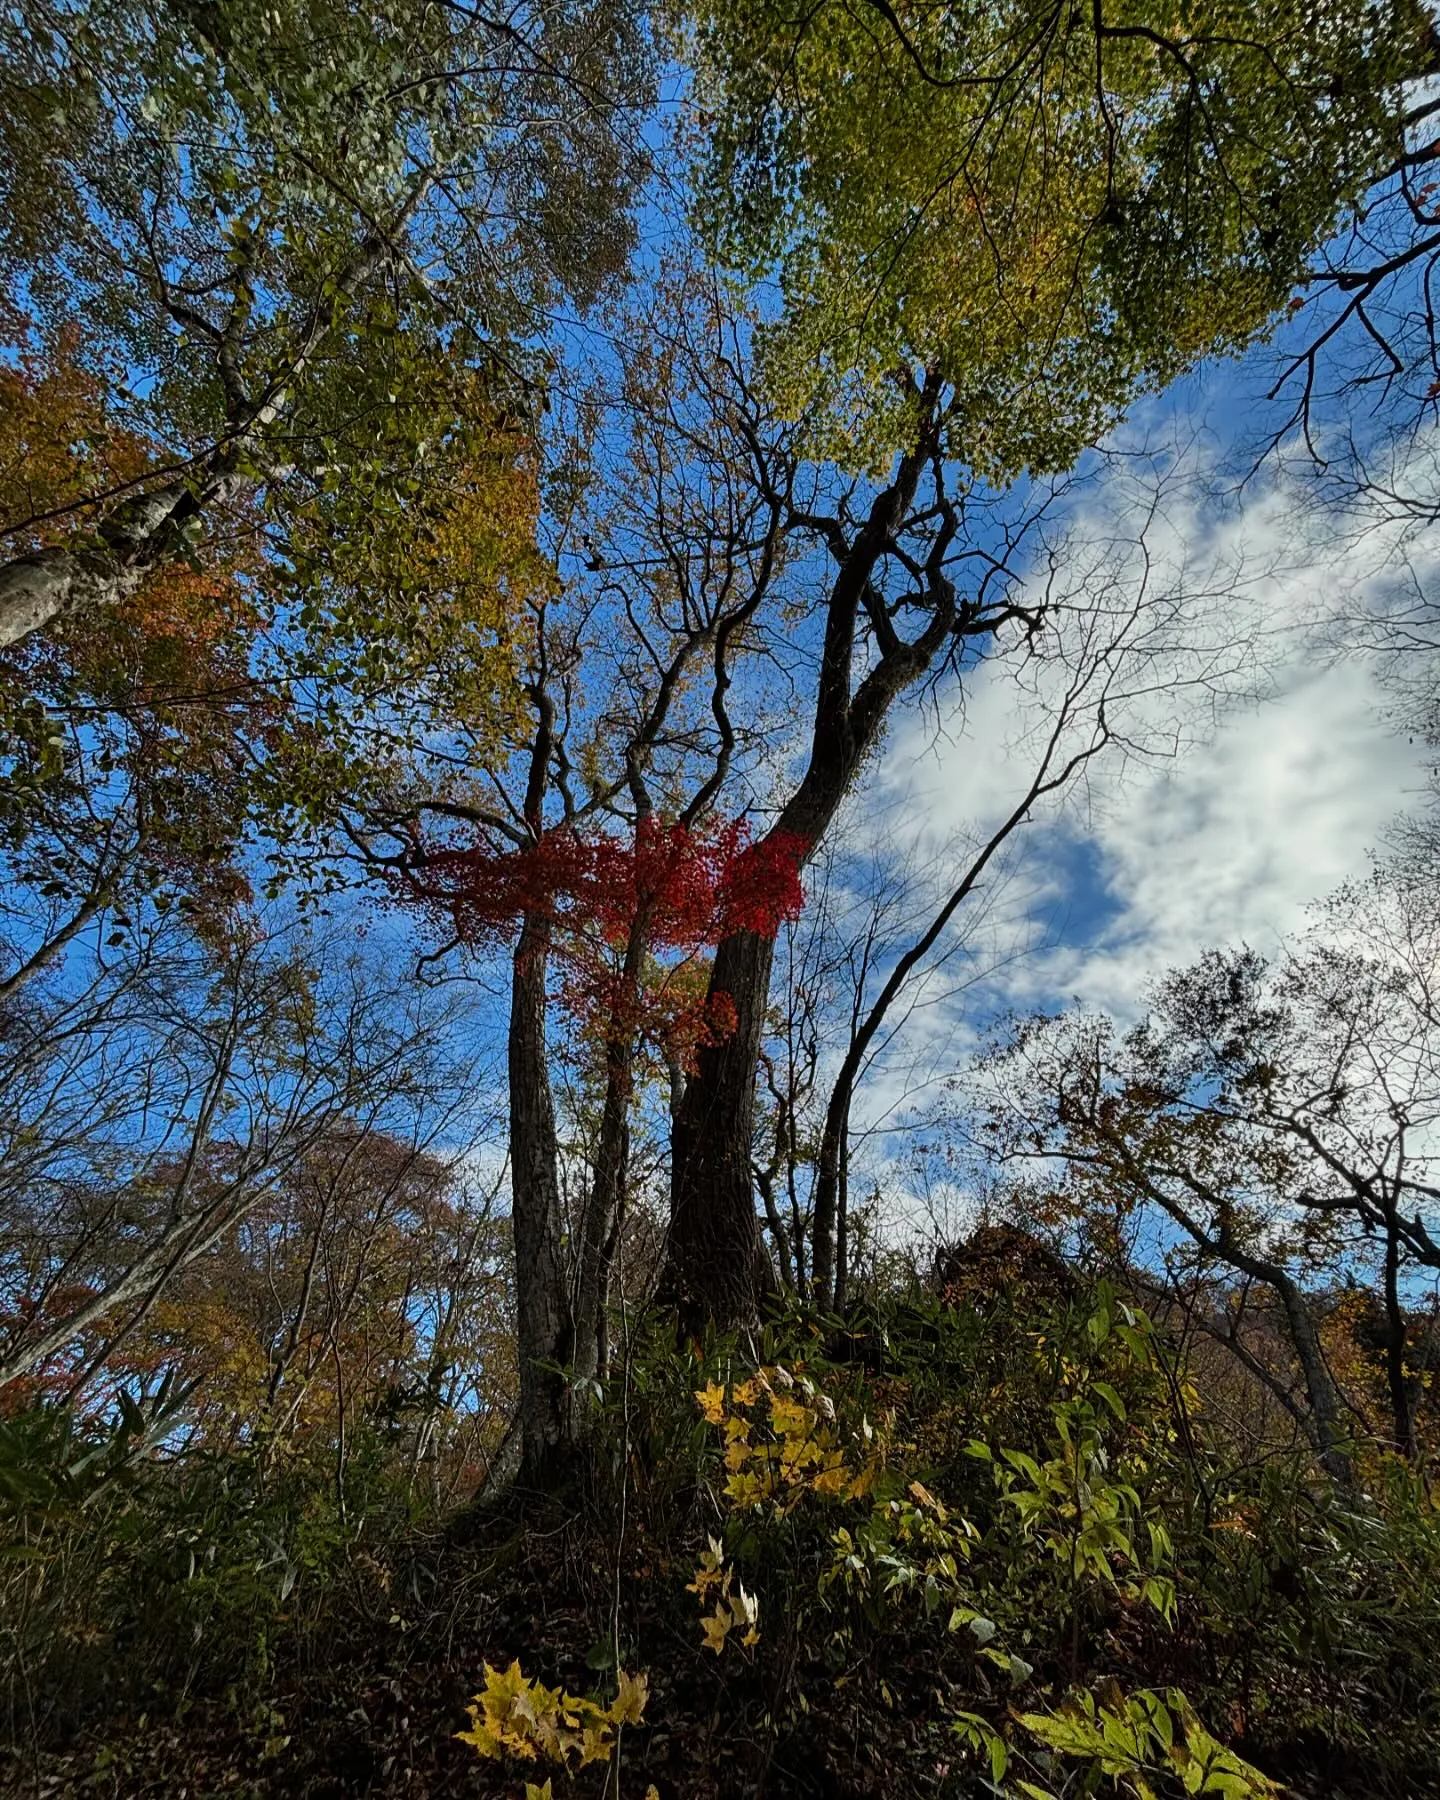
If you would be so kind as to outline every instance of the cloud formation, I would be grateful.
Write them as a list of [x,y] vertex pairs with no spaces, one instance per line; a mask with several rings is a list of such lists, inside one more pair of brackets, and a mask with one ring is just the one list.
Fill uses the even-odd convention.
[[[1327,517],[1277,481],[1231,505],[1209,470],[1169,470],[1166,500],[1135,523],[1145,484],[1122,472],[1073,517],[1056,589],[1079,586],[1088,601],[1108,592],[1116,617],[1146,582],[1154,608],[1128,641],[1131,662],[1110,690],[1110,719],[1132,753],[1105,752],[1067,797],[1019,835],[1004,881],[991,882],[983,928],[961,913],[956,927],[972,931],[962,988],[957,956],[915,996],[923,1002],[877,1061],[855,1110],[872,1165],[887,1165],[893,1190],[909,1144],[887,1128],[905,1116],[907,1093],[921,1108],[1000,1013],[1081,1004],[1130,1018],[1142,1011],[1147,983],[1210,946],[1246,942],[1265,952],[1304,924],[1307,908],[1350,878],[1365,874],[1390,825],[1425,785],[1427,750],[1393,729],[1376,659],[1346,645],[1341,631],[1393,604],[1397,588],[1440,580],[1436,545],[1393,528]],[[965,705],[941,717],[907,714],[858,809],[857,837],[884,837],[897,861],[922,867],[932,905],[965,855],[1025,789],[1038,737],[1063,688],[1064,656],[1048,669],[981,668],[971,679]]]

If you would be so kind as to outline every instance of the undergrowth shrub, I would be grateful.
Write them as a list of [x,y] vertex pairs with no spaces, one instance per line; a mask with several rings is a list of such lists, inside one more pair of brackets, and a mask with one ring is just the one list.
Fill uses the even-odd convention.
[[1440,1780],[1436,1685],[1426,1668],[1440,1588],[1440,1519],[1422,1473],[1372,1454],[1365,1493],[1347,1496],[1293,1453],[1253,1454],[1209,1419],[1176,1348],[1110,1289],[1038,1295],[1019,1285],[954,1308],[924,1291],[890,1298],[844,1332],[801,1311],[771,1325],[755,1343],[648,1344],[628,1373],[623,1404],[612,1394],[602,1445],[689,1615],[670,1614],[715,1669],[738,1730],[763,1744],[777,1792],[809,1792],[788,1746],[819,1742],[834,1769],[905,1748],[907,1792],[971,1793],[982,1776],[998,1794],[1075,1793],[1268,1795],[1275,1776],[1348,1752],[1366,1772],[1355,1792],[1404,1794]]
[[434,1669],[423,1731],[434,1746],[433,1787],[514,1800],[526,1789],[579,1799],[753,1795],[799,1800],[1106,1794],[1257,1800],[1277,1783],[1356,1799],[1440,1792],[1440,1688],[1432,1674],[1440,1591],[1440,1515],[1424,1469],[1356,1444],[1357,1487],[1344,1491],[1291,1449],[1237,1442],[1192,1383],[1182,1350],[1114,1291],[1015,1283],[950,1302],[924,1289],[875,1298],[845,1325],[796,1308],[744,1341],[678,1342],[666,1320],[652,1320],[602,1394],[587,1459],[560,1494],[512,1497],[468,1518],[421,1516],[381,1423],[352,1433],[337,1471],[336,1446],[180,1450],[162,1397],[130,1405],[103,1432],[42,1409],[0,1424],[0,1673],[11,1741],[59,1742],[84,1723],[102,1735],[140,1717],[224,1720],[256,1795],[324,1786],[361,1682],[387,1684],[403,1659],[408,1710],[420,1668]]
[[127,1398],[110,1425],[81,1427],[65,1409],[41,1407],[0,1422],[0,1701],[10,1745],[57,1742],[94,1720],[128,1712],[177,1717],[195,1697],[217,1695],[269,1731],[277,1723],[264,1699],[277,1638],[294,1642],[321,1630],[336,1585],[366,1586],[383,1599],[385,1545],[414,1521],[408,1491],[392,1477],[379,1435],[357,1434],[338,1473],[334,1459],[281,1454],[259,1443],[180,1450],[166,1445],[164,1394],[142,1412]]

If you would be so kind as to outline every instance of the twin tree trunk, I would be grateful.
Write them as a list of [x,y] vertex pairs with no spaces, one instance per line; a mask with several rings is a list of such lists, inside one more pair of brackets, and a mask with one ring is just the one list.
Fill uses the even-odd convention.
[[[628,1108],[633,1085],[634,1027],[622,1001],[607,1036],[605,1096],[590,1188],[569,1259],[559,1183],[559,1149],[546,1045],[547,987],[551,927],[543,917],[526,917],[513,959],[508,1054],[512,1220],[515,1266],[519,1376],[518,1418],[521,1479],[529,1484],[545,1486],[579,1441],[593,1412],[589,1383],[607,1374],[607,1326],[612,1270],[623,1217],[629,1146]],[[645,951],[644,921],[632,933],[623,973],[626,993],[636,987]]]
[[[584,1400],[567,1378],[604,1368],[603,1336],[610,1268],[623,1202],[625,1127],[630,1099],[634,1027],[621,1008],[610,1022],[601,1151],[582,1225],[574,1283],[567,1282],[557,1166],[558,1150],[545,1053],[545,972],[549,927],[527,918],[516,953],[510,1042],[511,1148],[521,1391],[520,1420],[524,1470],[541,1479],[577,1434],[576,1405]],[[663,1288],[687,1327],[745,1327],[755,1323],[774,1276],[757,1221],[752,1160],[755,1086],[774,956],[774,935],[745,930],[728,934],[717,947],[708,990],[733,1006],[734,1030],[700,1049],[697,1066],[673,1108],[670,1228]],[[935,451],[938,380],[930,380],[921,394],[917,440],[849,545],[839,545],[839,522],[828,540],[837,565],[824,609],[825,629],[807,768],[766,842],[806,858],[817,847],[862,764],[878,742],[891,704],[926,671],[960,626],[957,598],[942,566],[958,522],[945,503],[920,593],[906,599],[922,606],[925,622],[916,639],[902,640],[872,582],[881,561],[892,551]],[[543,700],[525,816],[537,822],[551,727]],[[857,631],[863,611],[880,650],[856,687]],[[632,994],[643,961],[647,927],[641,918],[633,928],[625,966]]]

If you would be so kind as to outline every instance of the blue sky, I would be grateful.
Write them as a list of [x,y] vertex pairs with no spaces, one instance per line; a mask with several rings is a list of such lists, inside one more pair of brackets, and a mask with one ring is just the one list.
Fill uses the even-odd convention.
[[[1421,802],[1433,753],[1399,728],[1377,658],[1366,650],[1367,625],[1407,582],[1433,593],[1440,580],[1437,535],[1340,515],[1297,468],[1235,482],[1273,413],[1259,401],[1277,352],[1263,346],[1241,364],[1207,370],[1140,410],[1116,437],[1119,447],[1178,445],[1164,518],[1150,530],[1148,577],[1161,590],[1193,592],[1194,649],[1231,631],[1242,653],[1202,683],[1179,656],[1180,690],[1138,696],[1128,712],[1139,754],[1097,760],[1083,786],[1022,834],[1003,881],[992,883],[984,918],[970,925],[969,984],[953,994],[953,961],[872,1071],[856,1110],[863,1166],[892,1190],[897,1217],[914,1219],[918,1204],[906,1166],[914,1134],[885,1128],[934,1102],[940,1080],[1005,1012],[1087,1005],[1128,1020],[1142,1012],[1147,984],[1212,945],[1245,943],[1267,952],[1304,926],[1310,907],[1344,882],[1365,875],[1397,818]],[[932,719],[912,708],[897,723],[847,826],[859,839],[876,830],[932,870],[937,894],[985,823],[998,817],[1028,768],[1012,674],[1000,660],[972,677],[968,705],[937,742]],[[1133,472],[1102,473],[1071,514],[1077,567],[1138,506]],[[1426,432],[1410,448],[1418,469],[1433,451]],[[1120,574],[1120,587],[1137,578],[1135,559]],[[1043,681],[1029,698],[1044,713]]]

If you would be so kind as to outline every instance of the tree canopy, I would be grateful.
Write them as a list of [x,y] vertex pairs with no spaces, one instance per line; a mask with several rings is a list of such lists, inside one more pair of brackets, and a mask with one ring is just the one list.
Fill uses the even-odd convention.
[[713,140],[703,163],[700,207],[722,252],[750,271],[777,273],[784,310],[765,332],[765,363],[776,392],[793,412],[822,402],[828,443],[862,459],[892,449],[906,429],[901,375],[917,365],[937,369],[954,391],[945,438],[951,453],[987,480],[1064,467],[1122,415],[1139,391],[1164,385],[1202,356],[1237,350],[1271,327],[1323,243],[1403,150],[1403,86],[1435,66],[1435,29],[1423,5],[1201,2],[1187,7],[1038,0],[971,4],[830,0],[800,10],[766,0],[723,0],[696,8],[697,90]]
[[[0,1795],[216,1793],[666,1800],[951,1800],[951,1796],[1398,1800],[1440,1787],[1433,1629],[1439,1604],[1440,958],[1433,809],[1413,806],[1391,852],[1294,925],[1308,891],[1358,871],[1357,822],[1433,762],[1434,494],[1360,495],[1314,525],[1329,404],[1321,361],[1352,330],[1377,443],[1433,457],[1429,96],[1440,40],[1421,0],[850,0],[472,5],[469,0],[21,0],[0,15]],[[1388,661],[1326,667],[1347,614]]]
[[[444,481],[447,452],[465,465],[475,427],[501,442],[527,391],[523,339],[539,305],[562,291],[586,296],[623,258],[630,235],[623,201],[635,164],[621,112],[644,91],[639,39],[623,19],[579,9],[491,20],[463,9],[404,4],[376,9],[124,3],[97,7],[12,9],[4,24],[3,270],[12,318],[73,332],[90,367],[104,371],[108,413],[147,439],[148,465],[116,483],[99,470],[4,523],[24,550],[0,571],[0,642],[11,644],[59,616],[126,597],[157,563],[182,554],[216,508],[258,487],[282,542],[320,532],[353,556],[367,553],[430,479]],[[420,592],[397,554],[370,593],[366,627],[404,633]],[[58,519],[71,526],[61,541],[29,547],[24,535]]]

